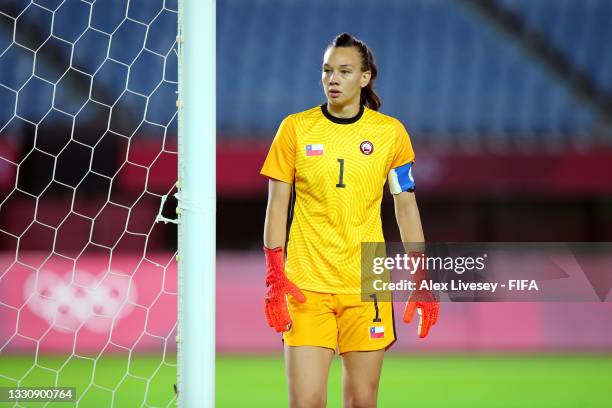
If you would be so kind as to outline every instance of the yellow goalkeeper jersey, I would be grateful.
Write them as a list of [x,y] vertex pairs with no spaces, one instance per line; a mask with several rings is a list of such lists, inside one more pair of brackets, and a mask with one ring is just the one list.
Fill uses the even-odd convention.
[[288,183],[294,183],[295,200],[287,247],[286,274],[301,289],[325,293],[348,294],[360,294],[361,274],[361,242],[384,242],[380,212],[384,187],[389,171],[414,160],[414,154],[408,134],[399,120],[362,106],[359,113],[354,118],[344,119],[331,116],[325,104],[306,111],[290,115],[284,119],[273,141],[261,171],[262,175]]

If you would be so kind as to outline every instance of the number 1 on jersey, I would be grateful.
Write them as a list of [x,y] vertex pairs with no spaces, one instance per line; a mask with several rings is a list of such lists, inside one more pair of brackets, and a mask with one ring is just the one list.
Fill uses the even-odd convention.
[[374,322],[381,322],[381,320],[379,317],[379,309],[378,305],[377,296],[374,292],[373,294],[370,294],[370,298],[372,298],[374,303],[375,313],[375,318],[371,321]]
[[336,187],[341,188],[345,188],[346,186],[343,182],[344,163],[344,159],[342,159],[338,158],[337,161],[338,161],[340,166],[339,173],[339,181],[336,185]]

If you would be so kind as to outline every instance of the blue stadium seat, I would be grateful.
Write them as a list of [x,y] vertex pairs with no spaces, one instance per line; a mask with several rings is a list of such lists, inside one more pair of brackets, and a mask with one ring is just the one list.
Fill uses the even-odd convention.
[[[381,72],[376,86],[383,101],[382,111],[401,119],[413,135],[426,134],[432,144],[453,140],[467,143],[484,138],[495,140],[524,140],[541,134],[553,141],[576,135],[587,138],[594,133],[597,117],[594,107],[570,93],[566,85],[507,36],[463,2],[424,0],[344,0],[331,3],[323,0],[221,0],[217,2],[217,115],[220,136],[248,136],[269,139],[284,116],[323,103],[320,75],[322,55],[331,38],[346,30],[365,40],[373,48]],[[7,122],[15,110],[26,119],[39,120],[52,105],[43,107],[33,99],[38,91],[46,99],[47,90],[55,84],[59,92],[56,108],[73,115],[83,106],[82,95],[74,85],[92,83],[91,99],[110,107],[117,103],[138,117],[132,120],[116,113],[112,124],[130,130],[143,118],[166,126],[173,118],[178,67],[176,51],[177,0],[98,0],[92,4],[76,0],[37,0],[32,3],[17,1],[11,13],[22,13],[16,24],[36,28],[36,35],[19,37],[25,44],[11,42],[13,14],[0,15],[0,82],[3,98],[10,102],[0,106],[0,121]],[[566,1],[498,0],[499,4],[521,16],[593,78],[600,88],[612,93],[612,27],[609,23],[612,2],[606,0]],[[89,109],[80,113],[79,121],[87,120]],[[142,98],[125,90],[148,96],[146,108]],[[34,65],[34,46],[40,46]],[[54,12],[54,24],[50,27],[50,14]]]
[[523,17],[530,28],[536,30],[561,51],[572,63],[591,76],[601,88],[612,93],[608,80],[610,73],[600,74],[602,64],[606,65],[612,57],[609,50],[609,42],[612,37],[612,26],[609,21],[612,14],[612,3],[608,0],[591,0],[587,1],[577,0],[543,1],[519,0],[501,0],[501,4],[507,9],[512,11]]
[[[569,93],[561,82],[487,21],[460,2],[444,2],[423,0],[370,2],[364,0],[351,2],[295,1],[268,0],[251,2],[247,5],[236,1],[218,2],[218,121],[221,135],[261,135],[269,138],[285,115],[323,102],[319,81],[321,58],[325,45],[339,32],[346,30],[367,41],[374,50],[379,64],[380,76],[377,86],[383,101],[382,111],[402,119],[411,132],[432,134],[442,138],[455,134],[486,134],[491,138],[517,134],[589,133],[593,128],[595,116],[592,108]],[[535,10],[529,18],[540,18],[536,5]]]

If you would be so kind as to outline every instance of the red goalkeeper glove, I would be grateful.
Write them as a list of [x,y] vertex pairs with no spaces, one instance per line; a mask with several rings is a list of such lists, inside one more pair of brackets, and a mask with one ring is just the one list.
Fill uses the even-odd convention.
[[[414,317],[414,313],[417,309],[420,316],[418,330],[418,334],[420,338],[425,338],[430,330],[431,326],[435,325],[438,319],[439,313],[439,302],[435,297],[431,291],[426,289],[420,290],[421,281],[428,279],[428,275],[422,264],[413,276],[413,280],[416,284],[416,289],[412,291],[404,310],[403,321],[406,323],[410,323]],[[409,253],[411,257],[420,257],[422,253],[413,252]]]
[[288,280],[284,272],[284,252],[282,247],[271,249],[264,247],[267,271],[266,278],[267,293],[265,299],[265,316],[269,326],[273,328],[278,332],[283,332],[288,330],[292,321],[287,306],[286,295],[289,294],[301,303],[305,302],[306,298],[296,285]]

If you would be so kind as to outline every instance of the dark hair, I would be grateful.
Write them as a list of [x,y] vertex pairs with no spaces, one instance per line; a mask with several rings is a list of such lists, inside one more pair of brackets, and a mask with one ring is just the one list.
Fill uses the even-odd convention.
[[362,71],[371,71],[371,78],[369,84],[365,87],[361,89],[361,104],[366,106],[371,109],[377,111],[382,104],[380,98],[376,93],[374,89],[374,82],[377,76],[377,66],[372,52],[366,43],[356,38],[348,33],[344,32],[336,37],[329,45],[328,49],[332,47],[354,47],[359,51],[361,58]]

